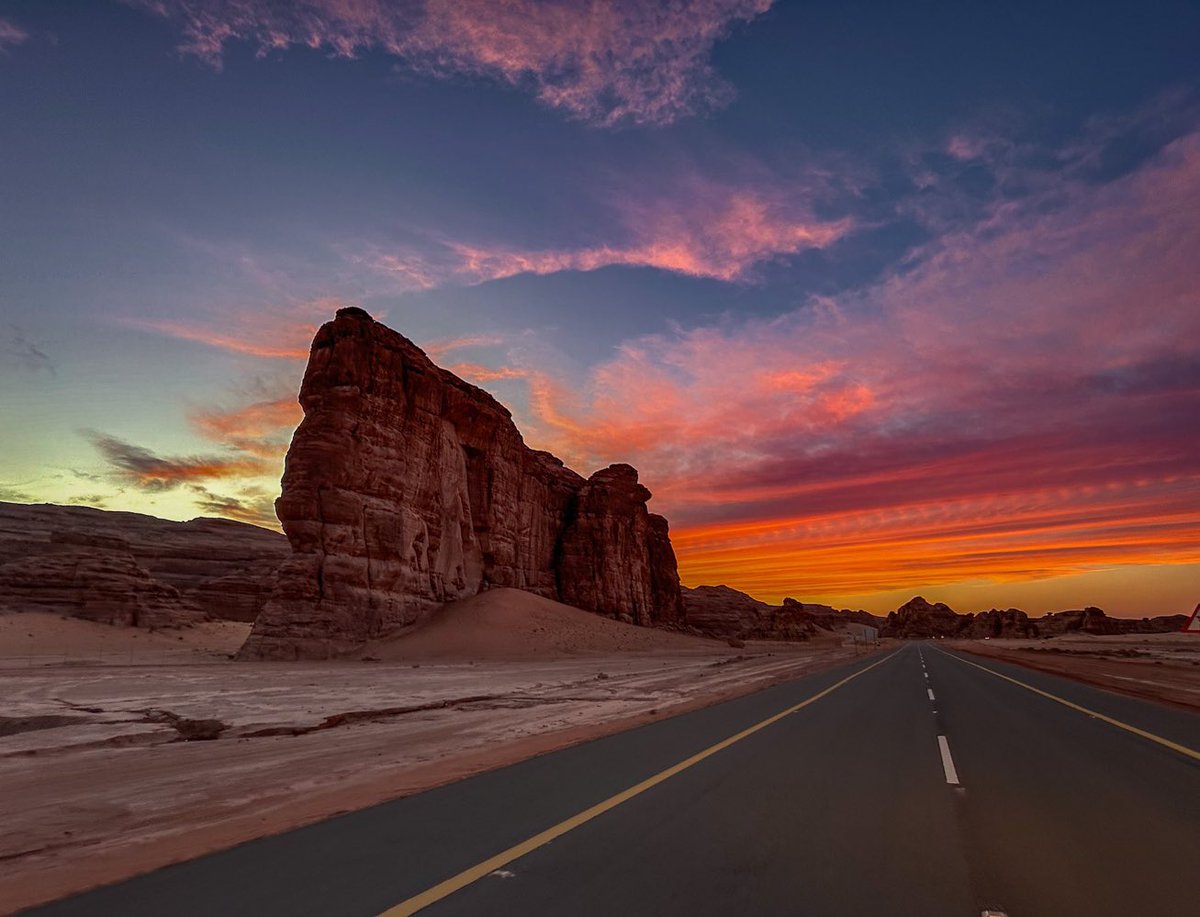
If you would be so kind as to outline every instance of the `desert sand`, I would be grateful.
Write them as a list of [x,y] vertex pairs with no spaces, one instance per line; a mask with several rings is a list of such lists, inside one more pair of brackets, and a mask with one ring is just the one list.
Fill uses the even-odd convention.
[[1100,636],[1083,634],[1057,637],[1049,640],[1027,639],[1002,639],[947,642],[949,646],[979,655],[1016,663],[1053,674],[1061,675],[1114,691],[1172,705],[1193,711],[1200,711],[1200,637],[1181,633]]
[[444,606],[426,623],[410,634],[368,644],[363,654],[389,660],[461,658],[488,659],[548,658],[603,653],[711,653],[725,642],[661,629],[631,626],[612,619],[514,589],[494,589]]
[[0,783],[5,789],[5,828],[0,845],[0,911],[11,910],[456,779],[730,697],[842,661],[856,652],[837,635],[800,644],[756,643],[735,650],[723,642],[624,624],[514,590],[497,590],[448,606],[422,631],[370,645],[361,658],[337,662],[249,663],[229,660],[246,627],[232,622],[153,634],[30,612],[0,618],[0,679],[6,701],[0,722]]

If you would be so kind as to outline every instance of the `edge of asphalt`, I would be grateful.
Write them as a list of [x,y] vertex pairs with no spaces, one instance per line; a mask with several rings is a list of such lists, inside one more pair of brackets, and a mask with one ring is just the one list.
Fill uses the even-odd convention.
[[897,650],[891,643],[863,655],[830,655],[798,672],[782,673],[744,688],[732,687],[646,712],[592,724],[561,729],[409,769],[383,779],[287,801],[277,809],[278,820],[264,826],[264,816],[252,812],[171,837],[159,838],[114,851],[90,853],[70,869],[30,869],[0,881],[0,915],[8,915],[144,875],[159,869],[229,849],[248,842],[285,833],[335,817],[442,787],[465,779],[622,732],[642,727],[763,691],[854,662],[865,661]]
[[990,660],[1004,664],[1009,664],[1041,673],[1057,677],[1103,691],[1195,714],[1200,714],[1200,701],[1193,703],[1178,701],[1141,691],[1131,686],[1110,683],[1088,674],[1069,671],[1055,667],[1050,661],[1037,658],[1012,658],[1019,651],[1014,649],[1001,649],[997,652],[982,652],[977,649],[955,641],[948,648],[967,654],[975,658]]

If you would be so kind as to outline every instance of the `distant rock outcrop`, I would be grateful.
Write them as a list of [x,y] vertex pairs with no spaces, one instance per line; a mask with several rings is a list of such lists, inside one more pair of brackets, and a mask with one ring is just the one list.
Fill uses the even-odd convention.
[[787,597],[780,606],[769,605],[726,585],[710,586],[683,589],[684,618],[688,627],[711,636],[742,639],[806,640],[820,632],[840,629],[851,623],[877,626],[882,620],[864,611],[836,610],[829,606],[803,603]]
[[880,628],[886,619],[863,610],[835,609],[829,605],[801,602],[793,598],[784,598],[782,604],[784,608],[794,607],[808,614],[820,626],[837,628],[851,623]]
[[899,608],[888,614],[882,630],[882,636],[904,639],[934,639],[947,636],[956,636],[960,628],[968,619],[959,615],[943,603],[929,603],[923,596],[916,596]]
[[1019,609],[993,609],[978,613],[958,614],[943,603],[930,604],[920,595],[889,614],[882,630],[882,636],[904,639],[960,638],[965,639],[1050,637],[1070,633],[1105,635],[1136,633],[1159,633],[1178,630],[1187,619],[1179,615],[1137,619],[1111,618],[1102,609],[1092,606],[1083,609],[1048,613],[1040,617],[1031,617]]
[[[88,507],[0,503],[0,603],[7,609],[52,608],[68,614],[145,626],[163,626],[167,620],[189,621],[203,616],[252,622],[272,590],[275,567],[289,554],[286,538],[276,532],[231,520],[204,518],[179,523],[136,513],[107,511]],[[127,611],[117,610],[124,594],[129,602]]]
[[677,573],[664,520],[647,512],[649,495],[630,466],[614,465],[585,480],[550,454],[527,448],[507,409],[487,393],[433,364],[419,348],[357,308],[342,309],[315,336],[300,395],[304,416],[289,449],[277,511],[294,552],[280,568],[276,589],[241,653],[246,658],[327,657],[347,652],[374,638],[404,631],[422,622],[438,606],[494,586],[514,587],[645,625],[677,621],[681,607]]

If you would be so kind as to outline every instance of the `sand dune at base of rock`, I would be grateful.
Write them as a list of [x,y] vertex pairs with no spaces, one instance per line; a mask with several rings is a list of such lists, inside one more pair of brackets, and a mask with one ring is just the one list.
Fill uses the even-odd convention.
[[654,628],[637,627],[516,589],[498,588],[441,607],[427,623],[410,633],[373,642],[364,649],[364,654],[386,660],[451,659],[515,659],[637,652],[686,652],[711,653],[725,642]]

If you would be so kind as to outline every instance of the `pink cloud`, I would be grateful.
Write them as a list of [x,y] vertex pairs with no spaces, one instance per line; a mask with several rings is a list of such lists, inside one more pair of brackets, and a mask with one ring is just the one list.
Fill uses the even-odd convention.
[[[814,214],[814,203],[829,193],[822,175],[804,175],[789,178],[753,176],[734,181],[717,181],[690,170],[681,175],[643,179],[640,191],[628,188],[606,195],[613,215],[604,241],[565,248],[529,249],[503,244],[432,238],[423,249],[388,254],[374,247],[349,259],[397,279],[410,288],[428,289],[453,280],[477,283],[525,274],[543,275],[565,271],[591,271],[610,266],[649,267],[684,275],[734,282],[748,279],[758,264],[810,250],[825,248],[847,235],[855,226],[851,218],[823,219]],[[654,192],[643,190],[653,184]]]
[[773,258],[826,247],[845,235],[852,225],[849,219],[825,222],[756,193],[729,189],[718,193],[715,199],[664,201],[641,207],[627,207],[624,217],[630,242],[560,250],[527,251],[453,243],[452,247],[461,259],[459,273],[479,279],[497,279],[524,273],[547,274],[566,270],[589,271],[612,265],[656,268],[689,276],[732,281],[742,279],[753,265]]
[[1022,204],[1000,203],[980,226],[938,238],[900,271],[868,290],[824,301],[779,317],[672,331],[628,341],[593,371],[582,395],[571,399],[566,385],[516,366],[490,370],[498,378],[530,378],[529,439],[584,471],[618,459],[634,463],[671,519],[686,582],[723,580],[766,596],[797,590],[849,594],[901,586],[918,570],[932,582],[1050,576],[1115,563],[1190,563],[1200,560],[1200,429],[1195,422],[1200,380],[1200,137],[1200,131],[1181,138],[1135,172],[1105,186],[1074,180]]
[[0,18],[0,53],[4,52],[9,48],[26,42],[29,38],[29,33],[24,29],[8,19]]
[[181,320],[150,317],[118,316],[114,320],[123,326],[200,344],[233,353],[272,359],[307,360],[311,341],[319,325],[347,303],[335,296],[316,299],[254,309],[225,307],[215,307],[191,320]]
[[125,0],[180,24],[184,34],[183,49],[219,67],[226,43],[242,40],[256,44],[262,53],[298,46],[324,50],[340,58],[378,49],[399,58],[413,70],[437,76],[476,75],[532,91],[543,104],[596,124],[664,124],[726,104],[733,90],[717,76],[708,60],[713,47],[736,23],[752,20],[770,8],[773,0],[688,0],[672,3],[632,0],[433,0],[387,3],[376,0],[295,0],[289,4],[261,0]]

